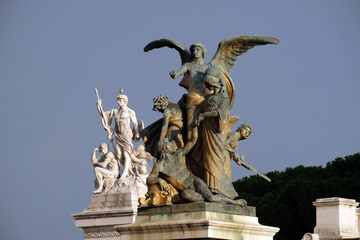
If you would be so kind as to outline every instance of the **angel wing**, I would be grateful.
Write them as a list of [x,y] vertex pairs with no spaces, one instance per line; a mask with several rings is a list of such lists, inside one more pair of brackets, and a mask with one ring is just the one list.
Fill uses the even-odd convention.
[[231,107],[233,103],[235,95],[235,87],[230,76],[230,73],[232,68],[236,62],[239,56],[256,46],[270,44],[278,44],[279,40],[271,37],[255,36],[240,35],[226,39],[220,42],[217,51],[214,56],[212,60],[210,61],[210,65],[214,65],[218,67],[222,72],[223,78],[225,82],[229,97]]
[[179,52],[181,58],[182,64],[193,61],[192,60],[191,54],[185,47],[185,46],[178,42],[170,39],[158,39],[160,40],[155,40],[151,42],[145,46],[144,51],[147,52],[156,48],[160,48],[165,47],[173,48]]
[[271,37],[255,36],[240,35],[226,39],[220,42],[217,51],[214,56],[210,63],[210,64],[215,65],[225,72],[229,74],[238,57],[252,48],[259,45],[274,44],[278,44],[279,40]]

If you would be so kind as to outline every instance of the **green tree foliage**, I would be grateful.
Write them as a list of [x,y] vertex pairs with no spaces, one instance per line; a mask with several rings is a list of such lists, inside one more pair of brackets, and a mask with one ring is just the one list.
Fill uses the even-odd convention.
[[276,240],[301,239],[306,232],[313,232],[316,222],[315,208],[311,203],[319,198],[338,197],[354,199],[360,202],[360,152],[356,154],[342,158],[337,158],[333,161],[327,163],[326,167],[317,166],[305,167],[300,165],[294,168],[288,168],[282,172],[274,171],[266,174],[273,182],[268,182],[258,176],[247,177],[234,182],[235,188],[241,198],[245,199],[251,207],[255,205],[260,224],[279,227],[280,231],[273,237]]

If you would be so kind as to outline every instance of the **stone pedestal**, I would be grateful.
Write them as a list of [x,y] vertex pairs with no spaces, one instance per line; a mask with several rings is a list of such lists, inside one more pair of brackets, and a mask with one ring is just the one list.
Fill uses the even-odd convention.
[[139,208],[135,223],[126,225],[119,225],[115,227],[119,234],[121,240],[128,239],[215,239],[230,239],[253,240],[271,240],[275,234],[280,230],[278,228],[260,225],[258,219],[255,215],[255,207],[243,207],[227,204],[201,202],[197,203],[180,204],[153,208]]
[[72,214],[72,216],[75,220],[75,226],[84,229],[84,237],[86,240],[95,239],[101,239],[112,240],[119,239],[120,235],[113,227],[120,224],[130,224],[135,222],[135,217],[137,212],[138,198],[145,194],[134,191],[135,192],[128,192],[99,195],[93,195],[88,208],[87,207],[83,212]]
[[316,221],[317,225],[314,229],[314,233],[319,235],[321,240],[340,239],[359,239],[359,234],[357,218],[356,213],[356,208],[359,203],[352,199],[339,198],[335,197],[333,198],[329,198],[317,199],[313,204],[316,208]]

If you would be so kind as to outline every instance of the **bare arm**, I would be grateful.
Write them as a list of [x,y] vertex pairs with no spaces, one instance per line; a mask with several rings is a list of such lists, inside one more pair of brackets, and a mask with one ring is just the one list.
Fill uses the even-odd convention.
[[192,133],[192,139],[191,139],[188,141],[183,149],[183,154],[185,155],[193,148],[197,141],[198,137],[198,127],[197,125],[193,128]]
[[111,110],[107,112],[104,112],[101,103],[103,102],[100,100],[101,99],[97,100],[97,109],[102,118],[102,124],[105,130],[108,134],[107,139],[108,137],[108,140],[112,141],[113,130],[110,125],[111,125],[113,114],[114,116],[114,109]]
[[183,64],[181,68],[178,71],[174,72],[176,71],[171,71],[170,74],[171,78],[175,79],[184,74],[188,71],[188,63],[184,63],[186,64]]
[[160,136],[160,140],[164,138],[165,138],[166,135],[168,131],[169,120],[170,118],[170,113],[168,109],[167,108],[164,112],[163,126],[162,127]]
[[97,101],[97,106],[96,104],[97,108],[97,109],[100,115],[103,117],[103,111],[104,113],[102,106],[102,102],[99,98]]
[[137,163],[138,164],[143,162],[145,160],[140,159],[136,156],[135,156],[134,152],[133,152],[130,157],[131,157],[132,162]]
[[199,114],[199,120],[198,118],[199,123],[201,121],[206,117],[218,117],[219,114],[218,111],[209,111],[211,112],[206,112]]
[[138,127],[138,124],[135,112],[134,111],[130,109],[130,120],[133,124],[133,129],[134,139],[140,139]]
[[225,147],[229,152],[231,157],[238,165],[242,165],[241,164],[244,159],[244,156],[243,155],[239,155],[237,151],[237,148],[235,148],[231,147],[229,143],[227,142],[225,143]]
[[147,185],[154,184],[159,184],[161,190],[168,191],[169,193],[170,189],[170,188],[167,182],[163,179],[159,177],[159,173],[160,169],[159,165],[156,164],[152,170],[152,171],[149,176],[148,176],[146,181]]
[[97,162],[99,158],[96,157],[96,152],[100,151],[99,150],[98,148],[94,148],[93,152],[92,153],[91,159],[93,166],[94,164],[94,167]]
[[99,161],[94,164],[94,166],[98,166],[104,168],[108,167],[107,166],[110,162],[114,156],[112,154],[108,153],[99,158],[104,158],[104,161],[99,162]]
[[109,111],[105,112],[104,111],[102,107],[102,100],[98,99],[100,100],[97,100],[97,109],[102,118],[105,118],[105,121],[107,125],[111,125],[108,123],[108,119],[113,117],[113,109]]
[[146,181],[147,185],[151,184],[155,184],[158,183],[159,179],[158,177],[159,175],[159,168],[157,164],[155,164],[155,165],[151,172],[149,176],[148,176]]

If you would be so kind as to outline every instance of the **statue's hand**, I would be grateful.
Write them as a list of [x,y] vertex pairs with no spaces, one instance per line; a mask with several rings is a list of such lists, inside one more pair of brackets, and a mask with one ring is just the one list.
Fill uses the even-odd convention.
[[190,126],[193,128],[194,128],[200,125],[200,123],[196,118]]
[[110,134],[109,132],[107,138],[109,141],[113,141],[112,135],[111,131]]
[[99,152],[100,151],[99,148],[94,148],[94,151]]
[[139,133],[136,133],[135,138],[136,139],[140,139],[140,137]]
[[168,192],[170,192],[170,188],[168,184],[165,180],[161,179],[160,178],[158,182],[160,186],[161,191],[162,190]]
[[171,78],[175,79],[176,73],[175,71],[173,71],[169,72],[169,73],[171,77]]
[[233,157],[235,161],[238,165],[241,165],[242,161],[244,161],[245,158],[244,155],[240,155],[237,153],[235,153],[234,157]]
[[199,114],[198,121],[199,122],[203,121],[205,118],[203,114]]

